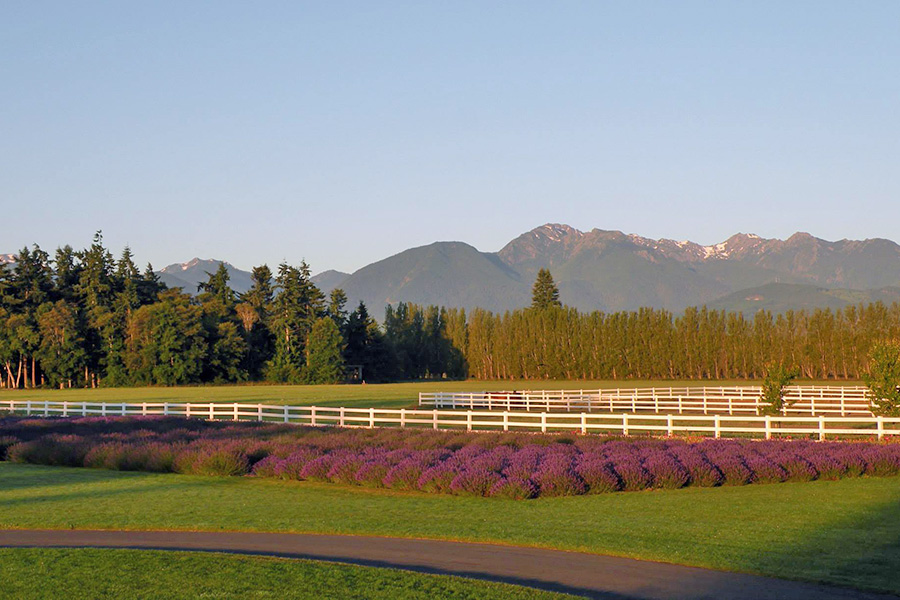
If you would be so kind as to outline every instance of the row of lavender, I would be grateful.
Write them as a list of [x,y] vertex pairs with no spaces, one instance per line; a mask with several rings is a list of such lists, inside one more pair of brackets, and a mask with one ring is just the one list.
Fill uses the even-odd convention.
[[254,423],[220,423],[168,417],[47,419],[0,419],[0,458],[18,462],[125,470],[217,475],[246,475],[466,495],[526,498],[693,486],[739,485],[862,476],[886,476],[900,473],[900,443],[845,442],[635,439],[582,436],[515,434],[479,434],[397,429],[366,430],[326,429]]

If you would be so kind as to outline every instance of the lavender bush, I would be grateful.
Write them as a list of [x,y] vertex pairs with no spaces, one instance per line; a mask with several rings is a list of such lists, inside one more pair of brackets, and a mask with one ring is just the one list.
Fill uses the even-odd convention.
[[175,472],[200,475],[247,476],[314,481],[424,492],[519,499],[659,489],[811,481],[863,476],[883,477],[900,474],[900,443],[844,442],[655,439],[649,438],[579,437],[507,433],[465,433],[427,430],[314,428],[251,422],[210,422],[172,417],[43,419],[6,417],[0,421],[0,458],[15,462],[134,471]]

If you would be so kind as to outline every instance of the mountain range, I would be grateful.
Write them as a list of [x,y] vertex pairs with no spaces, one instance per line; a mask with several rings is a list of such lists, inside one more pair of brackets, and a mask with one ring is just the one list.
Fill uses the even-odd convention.
[[[363,300],[373,315],[380,316],[384,305],[402,301],[470,309],[479,307],[499,312],[529,305],[532,285],[539,268],[549,268],[560,289],[560,299],[566,304],[584,310],[619,311],[647,306],[679,312],[691,305],[753,313],[760,309],[781,312],[789,309],[838,308],[862,302],[900,300],[900,245],[885,239],[825,241],[806,233],[796,233],[784,241],[740,233],[719,244],[705,246],[690,241],[658,240],[620,232],[596,229],[584,232],[564,224],[546,224],[518,236],[497,252],[483,252],[464,242],[439,242],[407,250],[365,266],[351,274],[328,269],[312,279],[326,293],[340,286],[347,294],[350,308]],[[197,285],[218,268],[220,260],[196,258],[186,263],[169,265],[157,273],[166,284],[196,294]],[[244,292],[251,286],[250,273],[226,263],[234,290]],[[12,255],[0,255],[0,262],[11,262]]]
[[341,279],[334,271],[315,281],[325,290],[341,286],[352,301],[364,300],[371,308],[402,301],[470,308],[477,306],[497,311],[525,306],[529,303],[532,284],[539,268],[549,268],[559,287],[562,302],[583,310],[632,310],[646,305],[681,312],[685,307],[702,305],[751,313],[762,308],[776,312],[799,308],[838,308],[859,302],[900,300],[900,245],[885,239],[831,242],[798,232],[786,240],[768,239],[752,234],[738,234],[721,243],[707,247],[690,241],[656,240],[622,232],[594,229],[586,233],[562,224],[547,224],[518,236],[496,253],[486,253],[460,242],[440,242],[406,251],[369,265]]

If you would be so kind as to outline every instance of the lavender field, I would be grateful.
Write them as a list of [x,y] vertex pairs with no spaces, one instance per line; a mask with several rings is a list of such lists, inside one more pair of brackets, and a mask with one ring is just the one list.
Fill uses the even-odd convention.
[[243,476],[315,481],[378,488],[519,499],[657,489],[674,489],[690,486],[713,487],[866,476],[890,476],[900,473],[900,444],[895,443],[670,439],[487,433],[461,433],[424,430],[315,428],[257,423],[227,423],[168,417],[118,418],[34,419],[12,417],[0,420],[0,459],[21,463],[208,475]]

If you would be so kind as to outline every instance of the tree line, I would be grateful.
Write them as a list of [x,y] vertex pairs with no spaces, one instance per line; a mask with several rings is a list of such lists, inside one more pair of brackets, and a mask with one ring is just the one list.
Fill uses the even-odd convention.
[[363,303],[348,311],[346,294],[338,288],[327,296],[312,283],[309,265],[280,264],[274,274],[265,264],[252,269],[252,286],[246,293],[236,293],[229,285],[228,271],[223,264],[193,294],[166,288],[149,265],[141,272],[128,247],[115,259],[98,232],[90,246],[77,252],[67,245],[51,256],[37,246],[20,250],[12,267],[0,268],[0,388],[160,385],[262,381],[285,383],[336,383],[361,370],[364,381],[448,378],[505,379],[690,379],[759,378],[774,364],[788,366],[807,379],[861,379],[866,373],[871,348],[879,342],[900,339],[900,304],[873,303],[836,310],[790,311],[777,316],[763,310],[752,316],[691,307],[682,314],[648,308],[621,313],[583,312],[561,305],[557,289],[548,270],[538,273],[531,307],[499,313],[403,303],[386,307],[383,324],[377,323]]

